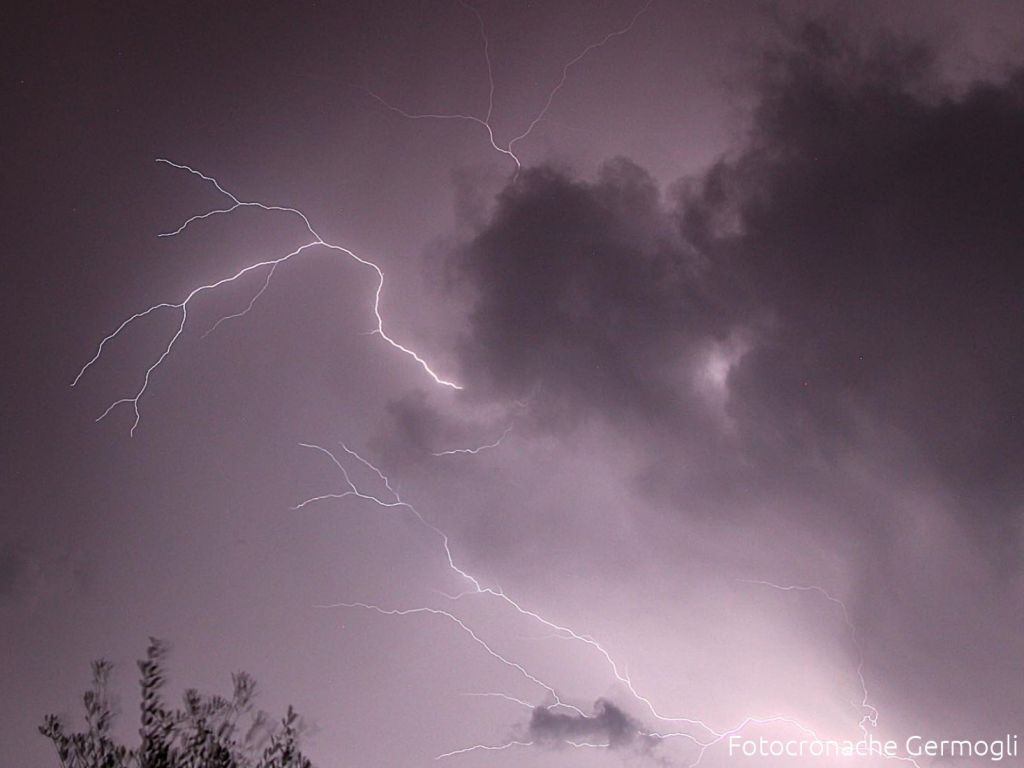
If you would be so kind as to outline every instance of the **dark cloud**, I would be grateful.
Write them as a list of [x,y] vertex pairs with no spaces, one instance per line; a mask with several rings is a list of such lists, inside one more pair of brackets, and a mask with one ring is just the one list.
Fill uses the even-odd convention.
[[[535,429],[563,431],[588,418],[627,426],[648,445],[675,444],[669,475],[679,477],[681,462],[691,468],[687,488],[706,497],[790,486],[814,490],[817,467],[837,468],[851,458],[895,458],[941,484],[961,512],[1006,532],[1020,510],[1024,361],[1021,312],[1024,175],[1024,74],[947,95],[931,72],[926,49],[889,40],[866,53],[820,25],[806,25],[788,49],[766,56],[752,130],[745,147],[666,199],[646,172],[626,159],[607,162],[593,182],[556,167],[531,168],[499,195],[491,217],[454,256],[453,272],[472,296],[470,328],[459,349],[469,397],[510,402],[536,392],[531,408]],[[424,426],[427,416],[401,409],[402,422]]]
[[607,162],[594,183],[573,179],[564,171],[549,167],[531,169],[500,195],[492,220],[458,256],[457,271],[473,291],[475,303],[470,317],[471,331],[460,349],[469,390],[507,399],[519,399],[541,387],[537,405],[546,417],[557,416],[559,423],[597,410],[610,419],[648,418],[651,414],[679,413],[680,391],[673,382],[682,364],[704,338],[725,336],[733,319],[729,307],[715,295],[716,271],[682,239],[680,229],[650,176],[627,159]]
[[[772,324],[730,374],[728,407],[750,452],[785,460],[814,452],[827,458],[874,448],[873,430],[886,429],[906,440],[936,478],[941,478],[968,515],[1006,517],[1019,508],[1024,437],[1019,386],[1024,369],[1019,291],[1024,280],[1018,245],[1024,241],[1024,214],[1017,203],[1024,191],[1024,179],[1013,170],[1022,166],[1024,148],[1018,139],[1024,128],[1024,76],[1017,74],[1001,85],[981,84],[956,99],[923,89],[927,58],[919,49],[883,47],[880,54],[867,58],[811,25],[798,52],[776,60],[765,87],[751,148],[733,163],[721,163],[709,177],[703,196],[686,210],[688,234],[710,254],[726,253],[742,266]],[[737,189],[740,235],[717,238],[708,227],[716,208],[715,188]]]
[[595,704],[593,715],[553,712],[547,707],[537,707],[533,710],[527,732],[527,738],[535,743],[553,746],[584,743],[609,747],[613,749],[628,747],[651,747],[657,742],[643,732],[642,725],[606,699],[599,699]]

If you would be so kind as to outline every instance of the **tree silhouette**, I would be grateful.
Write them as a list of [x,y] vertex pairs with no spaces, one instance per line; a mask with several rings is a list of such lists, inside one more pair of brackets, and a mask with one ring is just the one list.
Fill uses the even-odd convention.
[[233,693],[230,699],[214,695],[206,698],[193,689],[185,691],[183,708],[169,709],[160,693],[165,681],[164,659],[167,646],[151,637],[145,659],[139,661],[141,696],[140,746],[133,749],[115,742],[111,734],[114,712],[106,689],[112,666],[108,661],[94,661],[92,687],[83,696],[86,726],[85,731],[68,733],[57,715],[48,715],[38,730],[53,742],[63,768],[312,768],[312,763],[299,751],[298,740],[303,729],[301,720],[290,706],[282,720],[276,724],[253,704],[256,688],[254,679],[246,673],[233,674]]

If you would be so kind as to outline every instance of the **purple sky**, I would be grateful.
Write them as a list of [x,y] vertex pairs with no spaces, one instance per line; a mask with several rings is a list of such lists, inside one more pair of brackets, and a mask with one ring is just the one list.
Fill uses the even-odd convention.
[[[1019,730],[1024,715],[1022,521],[1024,490],[1024,351],[1021,314],[1024,168],[1024,17],[1012,3],[675,2],[627,3],[374,2],[152,8],[23,7],[6,24],[6,97],[3,471],[0,547],[0,764],[54,766],[58,760],[35,727],[49,711],[76,718],[91,659],[112,659],[125,733],[133,733],[135,663],[151,634],[170,641],[172,684],[223,692],[238,668],[254,673],[269,711],[291,703],[315,725],[307,750],[320,766],[419,766],[467,746],[534,742],[446,757],[453,766],[691,765],[703,744],[752,717],[790,720],[744,729],[744,735],[794,735],[793,721],[831,738],[858,738],[861,717],[878,711],[874,735],[991,738]],[[296,214],[246,208],[196,221],[175,237],[157,238],[196,215],[232,205],[210,184],[158,157],[208,173],[240,200],[301,209],[319,236],[383,270],[380,310],[386,334],[462,390],[439,385],[415,359],[374,332],[375,270],[347,253],[315,245],[281,264],[249,313],[209,328],[246,307],[267,276],[265,268],[190,300],[186,327],[140,397],[137,429],[131,402],[93,423],[114,400],[133,396],[177,329],[181,312],[164,308],[129,325],[69,389],[101,340],[129,316],[312,242]],[[358,490],[390,504],[393,493],[340,442],[381,469],[409,508],[354,497],[301,501],[347,490],[345,475],[316,444],[334,452]],[[514,149],[522,170],[501,150],[537,117],[565,72],[548,111]],[[449,612],[382,615],[338,602]],[[593,639],[573,638],[521,612],[500,597]],[[701,765],[739,765],[716,743]],[[475,119],[408,118],[399,113],[472,115]],[[494,89],[490,120],[486,38]],[[583,50],[629,25],[564,70]]]

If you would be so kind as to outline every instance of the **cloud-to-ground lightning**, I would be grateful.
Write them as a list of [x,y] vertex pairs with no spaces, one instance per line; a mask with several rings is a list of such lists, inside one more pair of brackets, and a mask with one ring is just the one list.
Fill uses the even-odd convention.
[[157,162],[189,173],[209,183],[231,203],[227,206],[191,216],[174,230],[160,234],[161,237],[172,237],[180,234],[197,222],[247,208],[283,213],[297,217],[311,239],[279,257],[254,262],[221,279],[195,287],[180,301],[158,303],[125,319],[116,329],[101,340],[93,356],[76,375],[71,386],[76,386],[88,370],[100,360],[107,345],[119,336],[128,326],[156,312],[167,310],[179,313],[180,321],[159,355],[145,371],[142,382],[133,395],[115,400],[96,420],[100,421],[120,405],[130,405],[135,417],[129,433],[133,435],[141,420],[140,403],[155,372],[167,358],[186,329],[190,304],[198,297],[252,274],[265,271],[263,283],[243,311],[220,319],[210,331],[225,320],[245,316],[267,289],[277,268],[284,263],[312,249],[321,248],[342,254],[373,271],[377,278],[372,308],[375,324],[373,332],[393,348],[414,360],[436,384],[456,390],[462,389],[460,385],[439,375],[419,353],[399,342],[386,331],[381,309],[384,275],[379,265],[343,246],[326,241],[314,228],[305,214],[296,208],[241,199],[227,190],[214,178],[186,165],[158,157]]
[[492,60],[490,54],[490,43],[482,15],[476,7],[464,0],[460,0],[460,4],[472,12],[476,17],[482,42],[488,82],[488,106],[484,117],[470,113],[446,113],[412,112],[392,104],[370,89],[364,89],[372,98],[387,109],[407,119],[457,121],[472,123],[485,130],[492,149],[512,160],[515,166],[513,178],[517,177],[522,168],[522,161],[515,150],[517,144],[527,139],[548,114],[556,97],[566,84],[571,69],[580,63],[590,54],[615,39],[631,32],[639,19],[649,8],[653,0],[646,0],[625,25],[608,33],[598,40],[586,46],[575,56],[566,62],[554,87],[548,92],[541,108],[527,124],[526,128],[503,144],[498,141],[492,121],[494,106],[495,85]]
[[[448,568],[469,585],[469,590],[448,598],[454,601],[475,595],[487,596],[501,601],[518,613],[552,631],[552,636],[583,643],[603,657],[615,679],[658,721],[674,724],[678,730],[663,731],[638,729],[637,736],[655,740],[684,739],[698,751],[691,766],[698,766],[709,750],[753,725],[778,725],[793,729],[819,740],[816,730],[794,718],[780,715],[744,717],[737,725],[726,728],[716,728],[697,718],[663,714],[649,698],[639,692],[622,664],[614,660],[610,652],[593,637],[555,622],[524,606],[499,588],[487,586],[477,577],[457,565],[449,537],[397,493],[385,472],[345,444],[341,446],[346,454],[374,473],[389,493],[387,499],[358,487],[343,463],[334,452],[320,445],[305,443],[301,446],[320,452],[340,471],[344,482],[344,490],[312,497],[296,505],[297,510],[317,502],[353,498],[369,502],[381,508],[404,510],[440,539],[443,546]],[[543,690],[549,703],[538,706],[503,692],[466,694],[499,698],[528,708],[545,707],[562,707],[582,718],[588,717],[579,707],[567,701],[552,683],[542,680],[519,662],[495,650],[465,619],[447,610],[424,606],[403,609],[387,608],[364,602],[337,602],[332,607],[359,608],[388,616],[432,615],[444,618],[455,625],[494,658]],[[511,748],[515,746],[531,746],[536,742],[515,739],[501,745],[478,744],[445,753],[438,758],[454,757],[472,752]],[[862,717],[859,726],[865,732],[866,723],[877,724],[877,710],[867,702],[867,690],[862,673],[863,657],[861,653],[858,665],[858,676],[862,683]],[[818,592],[842,608],[846,624],[853,631],[853,625],[843,603],[820,588],[815,587],[792,588]],[[613,745],[563,740],[562,745],[577,748],[611,748]],[[788,588],[766,582],[752,582],[781,589]],[[914,763],[908,758],[892,757],[897,760]]]

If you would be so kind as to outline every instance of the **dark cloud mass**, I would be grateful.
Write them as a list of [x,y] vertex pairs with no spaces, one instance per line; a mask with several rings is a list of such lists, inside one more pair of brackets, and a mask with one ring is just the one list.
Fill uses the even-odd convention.
[[607,162],[595,182],[579,181],[552,167],[533,169],[502,193],[492,220],[458,257],[458,272],[477,294],[470,334],[462,346],[463,366],[474,387],[499,397],[517,399],[543,388],[542,404],[558,403],[557,413],[578,415],[596,408],[610,418],[647,417],[652,413],[679,411],[680,387],[672,382],[680,366],[706,337],[724,337],[730,326],[730,308],[714,295],[714,275],[708,264],[683,240],[675,219],[664,207],[658,190],[648,174],[628,160]]
[[614,748],[651,746],[656,742],[644,734],[640,724],[608,700],[599,699],[595,704],[593,715],[582,715],[552,711],[545,707],[537,707],[533,710],[527,731],[527,738],[537,743],[555,746],[559,745],[587,743]]
[[[724,486],[737,484],[736,465],[746,467],[743,482],[781,483],[803,465],[835,465],[851,455],[893,451],[942,483],[961,512],[1010,531],[1018,515],[1024,440],[1019,382],[1024,372],[1021,313],[1024,176],[1024,74],[974,86],[957,95],[943,93],[923,48],[889,42],[865,53],[819,25],[807,25],[792,48],[766,57],[753,129],[743,150],[719,162],[704,178],[681,183],[667,201],[647,173],[626,159],[608,162],[593,182],[553,166],[531,169],[501,193],[490,221],[456,254],[454,270],[474,296],[470,330],[460,347],[464,374],[471,391],[504,401],[539,392],[533,411],[539,429],[562,429],[584,418],[647,424],[642,440],[664,434],[694,450],[694,462]],[[721,408],[714,410],[716,376]]]

